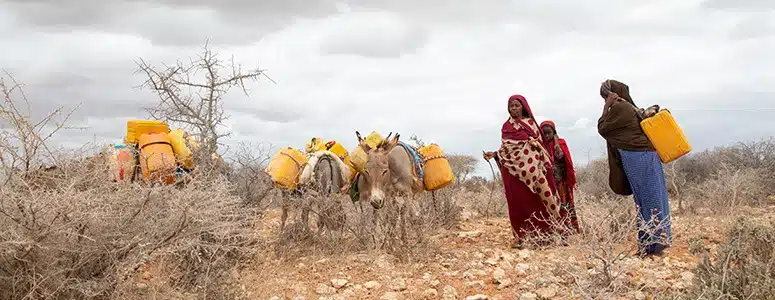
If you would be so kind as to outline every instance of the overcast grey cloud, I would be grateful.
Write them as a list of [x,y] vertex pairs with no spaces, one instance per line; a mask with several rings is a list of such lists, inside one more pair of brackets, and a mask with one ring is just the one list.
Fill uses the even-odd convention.
[[[495,149],[499,144],[499,129],[505,117],[506,99],[515,92],[526,96],[540,119],[554,119],[580,164],[604,154],[604,143],[594,130],[602,100],[596,92],[601,81],[613,77],[629,84],[635,101],[642,106],[657,104],[672,110],[697,151],[719,145],[771,136],[775,130],[775,85],[775,54],[775,6],[772,1],[674,0],[636,1],[564,1],[556,0],[408,1],[327,1],[257,1],[107,0],[39,1],[0,1],[0,47],[4,53],[0,65],[25,82],[36,113],[58,106],[82,105],[73,120],[88,130],[68,131],[57,140],[69,146],[88,141],[119,142],[127,119],[147,117],[143,109],[154,104],[154,94],[136,87],[145,79],[135,72],[135,60],[142,58],[157,65],[196,55],[206,39],[225,57],[233,55],[242,65],[265,68],[277,84],[265,81],[250,85],[250,98],[238,92],[228,95],[230,146],[242,141],[266,141],[278,146],[302,146],[312,135],[341,141],[351,149],[355,144],[354,131],[400,132],[405,137],[415,134],[440,144],[449,152],[479,155],[483,149]],[[482,163],[480,174],[490,172]]]

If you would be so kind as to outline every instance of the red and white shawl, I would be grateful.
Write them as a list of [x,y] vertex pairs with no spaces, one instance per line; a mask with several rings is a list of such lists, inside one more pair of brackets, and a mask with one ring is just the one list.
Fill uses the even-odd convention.
[[524,97],[516,95],[509,100],[519,100],[529,116],[518,121],[510,117],[508,121],[504,123],[502,130],[502,144],[497,154],[499,162],[510,174],[516,177],[530,188],[532,192],[540,196],[548,212],[556,218],[560,218],[559,199],[551,187],[547,177],[552,175],[553,162],[552,157],[547,151],[542,143],[543,139],[541,132]]

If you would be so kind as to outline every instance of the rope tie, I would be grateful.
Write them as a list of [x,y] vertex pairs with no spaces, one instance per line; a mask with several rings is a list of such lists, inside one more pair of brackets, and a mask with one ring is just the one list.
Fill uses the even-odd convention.
[[431,160],[443,158],[444,159],[446,159],[446,156],[444,155],[436,155],[438,156],[423,157],[423,163],[425,163]]
[[299,181],[299,179],[302,173],[301,171],[305,168],[308,163],[299,163],[295,158],[290,155],[286,153],[282,153],[282,151],[280,154],[285,156],[289,158],[296,164],[299,169],[299,172],[298,172],[295,180],[297,184]]

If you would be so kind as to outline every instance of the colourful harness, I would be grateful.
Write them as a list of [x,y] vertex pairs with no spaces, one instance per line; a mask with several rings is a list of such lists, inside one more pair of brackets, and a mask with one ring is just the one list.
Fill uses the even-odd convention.
[[421,181],[422,180],[424,179],[423,163],[423,159],[415,149],[411,146],[403,142],[399,141],[398,145],[402,146],[410,155],[414,163],[416,173]]

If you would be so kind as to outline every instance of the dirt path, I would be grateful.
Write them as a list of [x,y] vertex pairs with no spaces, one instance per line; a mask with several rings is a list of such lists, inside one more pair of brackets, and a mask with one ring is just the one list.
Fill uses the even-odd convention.
[[[595,263],[585,260],[575,245],[536,251],[512,249],[507,247],[512,239],[507,219],[475,219],[463,222],[459,230],[446,232],[433,237],[439,246],[438,253],[428,260],[414,263],[400,263],[392,256],[375,253],[361,253],[336,256],[309,256],[287,260],[279,260],[271,253],[267,253],[250,265],[235,273],[252,299],[361,299],[462,299],[477,295],[486,295],[488,299],[583,299],[585,277],[592,278],[595,272]],[[673,245],[662,258],[645,258],[629,257],[618,263],[621,273],[616,283],[628,289],[622,291],[622,299],[644,299],[649,290],[662,289],[669,291],[681,291],[691,286],[693,275],[691,271],[698,260],[689,253],[689,239],[701,240],[710,249],[723,240],[726,229],[733,220],[731,216],[708,217],[692,216],[673,216]],[[746,214],[761,215],[769,213],[765,208]],[[276,216],[274,212],[268,215],[269,221]]]

